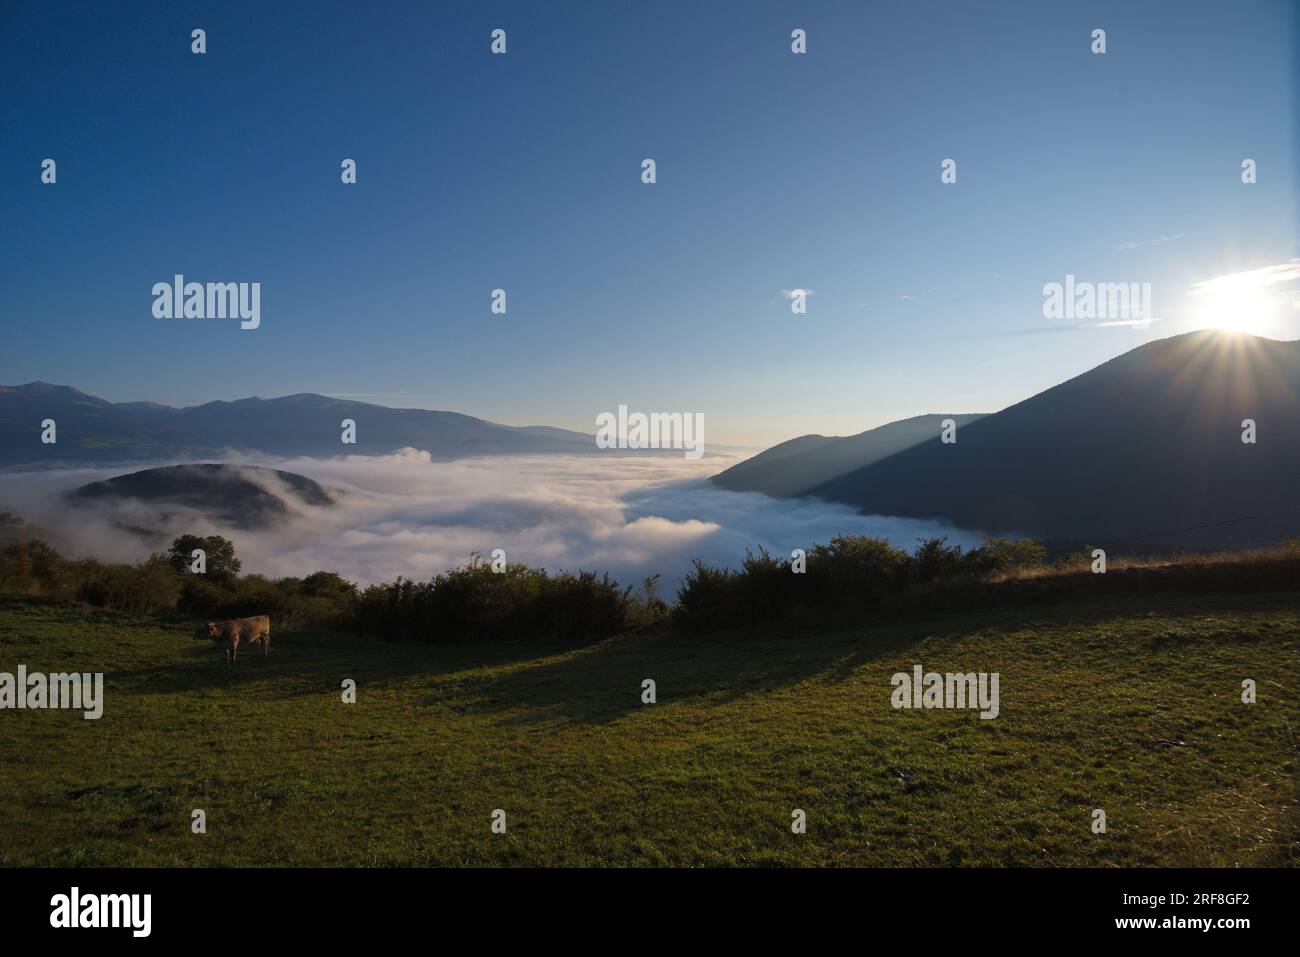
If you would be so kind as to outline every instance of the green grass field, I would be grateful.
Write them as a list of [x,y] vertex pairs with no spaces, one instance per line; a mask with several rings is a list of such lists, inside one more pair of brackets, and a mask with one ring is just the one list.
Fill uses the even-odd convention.
[[[271,656],[225,665],[220,652],[190,639],[191,627],[65,605],[0,603],[0,671],[105,671],[105,713],[97,722],[70,711],[0,711],[0,863],[7,865],[1043,865],[1294,865],[1298,859],[1297,730],[1300,726],[1300,597],[1293,592],[1238,596],[1162,597],[898,620],[835,633],[627,637],[576,650],[520,644],[438,647],[275,632]],[[1001,715],[983,722],[974,711],[893,710],[889,676],[917,664],[934,671],[995,671],[1001,674]],[[644,678],[657,681],[658,703],[640,703]],[[194,808],[207,811],[207,834],[190,833]],[[1258,704],[1240,701],[1245,677],[1258,683]],[[1092,809],[1105,809],[1108,833],[1091,833]],[[490,814],[506,810],[508,833],[491,834]],[[357,681],[358,703],[341,703],[341,682]],[[789,830],[795,807],[807,813],[807,834]]]

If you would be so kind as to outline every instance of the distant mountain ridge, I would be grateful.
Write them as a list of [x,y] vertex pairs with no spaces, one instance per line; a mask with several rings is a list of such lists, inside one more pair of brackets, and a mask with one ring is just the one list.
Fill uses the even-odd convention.
[[[386,454],[410,446],[443,460],[477,455],[583,453],[596,451],[593,436],[546,426],[509,427],[455,412],[394,408],[306,393],[271,399],[252,398],[213,402],[181,409],[149,402],[112,403],[71,387],[35,382],[20,386],[0,386],[0,467],[73,462],[120,463],[182,457],[214,457],[229,449],[284,455]],[[350,418],[357,423],[355,446],[341,444],[341,421]],[[47,418],[56,421],[56,444],[41,443],[41,423]]]
[[810,494],[812,490],[830,481],[939,435],[942,422],[951,417],[959,429],[981,418],[983,414],[926,414],[894,422],[847,437],[803,436],[783,442],[712,477],[711,481],[721,487],[736,491],[757,491],[775,497],[790,497]]

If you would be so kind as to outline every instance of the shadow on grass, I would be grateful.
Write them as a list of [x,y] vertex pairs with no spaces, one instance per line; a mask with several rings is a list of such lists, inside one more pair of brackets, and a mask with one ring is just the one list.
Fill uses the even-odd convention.
[[[864,666],[895,656],[929,637],[987,632],[990,642],[1007,633],[1073,624],[1097,624],[1149,614],[1176,619],[1183,607],[1204,615],[1205,597],[1165,595],[1157,602],[1141,597],[1043,607],[895,612],[860,625],[791,623],[699,636],[674,633],[622,637],[580,646],[561,642],[500,642],[433,644],[386,641],[336,633],[288,632],[272,634],[271,654],[265,659],[251,649],[229,664],[219,647],[192,639],[190,626],[182,622],[152,625],[150,638],[167,642],[169,663],[112,672],[113,683],[125,693],[148,695],[198,693],[268,687],[281,697],[336,693],[345,677],[372,687],[426,677],[432,686],[421,691],[420,705],[499,715],[507,724],[536,724],[557,721],[597,724],[613,723],[641,708],[642,681],[654,679],[660,708],[685,699],[706,706],[724,705],[754,694],[771,694],[815,678],[830,684],[842,681]],[[1214,610],[1230,614],[1234,608],[1257,610],[1268,604],[1295,606],[1296,594],[1218,597]],[[68,613],[78,624],[111,623],[124,627],[144,626],[143,619],[98,611],[91,620]],[[1184,640],[1175,630],[1152,645],[1177,644]],[[1224,632],[1224,636],[1248,640],[1256,636]]]
[[[642,708],[642,680],[656,681],[657,708],[687,699],[696,705],[719,706],[756,694],[772,694],[812,679],[838,684],[864,666],[899,656],[907,649],[929,638],[987,632],[990,642],[1010,633],[1082,624],[1100,626],[1154,612],[1174,620],[1185,611],[1204,614],[1204,597],[1165,595],[1155,610],[1150,599],[1128,596],[1100,605],[1085,604],[1003,609],[994,618],[987,608],[966,612],[901,613],[855,628],[840,625],[771,625],[749,631],[696,636],[676,634],[618,638],[486,678],[475,686],[473,697],[460,696],[457,701],[468,710],[501,713],[506,723],[524,725],[560,721],[593,724],[611,724]],[[1225,596],[1217,609],[1229,613],[1235,608],[1258,611],[1262,603],[1295,606],[1295,595]],[[444,702],[441,695],[431,693],[422,700],[427,706]]]
[[421,676],[434,678],[481,669],[507,668],[548,655],[569,650],[573,647],[521,642],[498,642],[475,645],[393,642],[338,633],[300,632],[273,632],[269,654],[264,658],[256,648],[242,649],[236,661],[227,663],[222,649],[209,642],[193,640],[187,629],[169,637],[183,661],[150,668],[118,671],[112,676],[126,692],[141,694],[169,694],[232,689],[273,682],[277,695],[296,696],[338,691],[344,678],[354,679],[361,686],[398,682]]
[[[560,658],[491,677],[476,688],[477,699],[461,700],[470,710],[502,712],[505,723],[527,725],[559,720],[596,725],[613,723],[642,708],[642,681],[653,678],[659,709],[685,700],[696,706],[717,707],[755,695],[772,694],[814,678],[835,684],[864,666],[896,655],[930,635],[916,632],[915,628],[875,628],[850,634],[839,628],[796,637],[770,627],[747,634],[737,633],[699,637],[672,634],[641,638],[616,638]],[[435,704],[440,698],[431,694],[424,703]]]

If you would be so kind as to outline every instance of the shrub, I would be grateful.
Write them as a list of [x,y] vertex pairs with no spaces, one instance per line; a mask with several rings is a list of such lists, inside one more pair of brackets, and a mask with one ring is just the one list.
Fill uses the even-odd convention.
[[1052,568],[1062,572],[1074,571],[1090,568],[1093,561],[1092,552],[1094,547],[1088,546],[1079,551],[1063,554],[1057,557],[1051,564]]
[[1038,543],[1028,539],[1015,540],[999,539],[985,536],[981,545],[962,554],[958,547],[956,556],[951,556],[946,568],[936,578],[956,578],[964,576],[983,578],[1002,573],[1042,566],[1046,557],[1046,548]]
[[815,592],[818,602],[840,604],[853,603],[872,604],[889,594],[898,592],[907,583],[909,572],[909,556],[905,551],[895,548],[885,539],[862,536],[835,536],[828,545],[813,545],[808,558],[808,575],[816,584]]
[[317,571],[302,580],[299,591],[302,595],[322,598],[339,607],[351,604],[357,594],[357,588],[355,584],[344,579],[336,573],[324,571]]
[[1035,542],[987,538],[980,547],[966,551],[940,537],[921,541],[912,555],[891,545],[887,540],[862,536],[836,536],[827,545],[814,545],[809,552],[804,574],[794,574],[789,563],[760,550],[758,554],[748,553],[739,571],[711,567],[697,561],[679,589],[675,623],[687,630],[759,624],[799,616],[841,617],[877,605],[916,586],[930,587],[935,583],[953,584],[983,579],[999,572],[1042,564],[1046,550]]
[[230,595],[231,587],[225,587],[202,576],[187,573],[182,576],[181,592],[177,604],[177,610],[208,620],[216,619],[218,610]]
[[0,593],[61,598],[71,598],[78,587],[74,564],[66,561],[44,541],[32,540],[8,545],[0,550]]
[[182,588],[182,581],[166,555],[154,554],[137,566],[88,562],[81,565],[86,575],[79,588],[77,597],[99,607],[138,614],[155,615],[174,610]]
[[739,574],[730,570],[716,568],[705,564],[697,559],[693,563],[693,568],[684,578],[677,595],[677,607],[674,613],[675,621],[688,630],[694,630],[735,623],[739,607],[738,596],[738,584]]
[[529,639],[548,637],[593,640],[624,632],[655,617],[655,606],[648,600],[633,595],[631,588],[623,589],[608,576],[588,572],[549,574],[544,570],[516,564],[498,573],[477,558],[468,565],[439,575],[426,583],[402,579],[366,588],[355,600],[350,626],[358,632],[403,640],[438,641],[512,638]]
[[974,551],[987,554],[991,559],[990,571],[1009,571],[1042,566],[1046,560],[1047,550],[1044,546],[1030,539],[1009,540],[992,538],[985,535],[982,546]]
[[910,581],[914,584],[926,584],[941,578],[946,578],[966,574],[971,565],[982,564],[977,560],[973,562],[963,558],[961,546],[948,546],[946,536],[920,541],[908,564]]

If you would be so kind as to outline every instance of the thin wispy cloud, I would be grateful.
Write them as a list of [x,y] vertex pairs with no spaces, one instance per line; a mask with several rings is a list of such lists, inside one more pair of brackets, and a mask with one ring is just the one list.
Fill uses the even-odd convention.
[[1184,234],[1173,234],[1171,235],[1164,235],[1141,241],[1129,241],[1120,243],[1113,248],[1117,251],[1125,251],[1173,241],[1184,238]]
[[1138,319],[1124,319],[1107,321],[1083,325],[1079,328],[1113,328],[1111,327],[1142,329],[1148,328],[1151,324],[1161,321],[1159,318],[1142,318]]
[[1300,258],[1295,258],[1286,262],[1250,270],[1235,272],[1193,284],[1190,290],[1195,295],[1214,295],[1255,292],[1276,284],[1300,280]]

